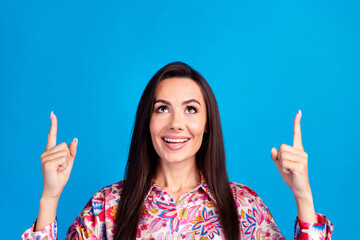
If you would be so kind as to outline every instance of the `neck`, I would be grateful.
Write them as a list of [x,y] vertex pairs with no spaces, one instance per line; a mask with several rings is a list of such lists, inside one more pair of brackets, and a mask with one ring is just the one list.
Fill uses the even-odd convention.
[[165,163],[159,159],[157,170],[155,176],[155,182],[161,187],[173,193],[177,193],[181,192],[186,189],[191,189],[196,187],[200,183],[201,179],[200,174],[195,162],[193,160],[191,164],[183,162],[179,163]]

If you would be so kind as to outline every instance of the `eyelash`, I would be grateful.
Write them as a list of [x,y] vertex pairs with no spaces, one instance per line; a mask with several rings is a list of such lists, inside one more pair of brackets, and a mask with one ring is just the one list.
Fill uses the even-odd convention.
[[187,110],[190,109],[191,109],[195,112],[192,113],[197,113],[198,111],[198,109],[194,106],[187,106]]
[[[162,105],[156,108],[156,110],[157,113],[163,113],[164,109],[167,109],[167,106],[163,105]],[[197,113],[198,111],[198,109],[194,106],[187,106],[186,111],[188,110],[192,110],[194,111],[189,114],[192,114]]]

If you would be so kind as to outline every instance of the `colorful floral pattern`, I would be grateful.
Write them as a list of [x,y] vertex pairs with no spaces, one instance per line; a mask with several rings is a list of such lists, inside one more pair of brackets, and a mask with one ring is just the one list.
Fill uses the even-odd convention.
[[[197,239],[201,240],[210,239],[218,240],[224,239],[224,235],[215,206],[215,201],[203,177],[201,183],[193,190],[182,195],[177,202],[163,189],[153,182],[145,199],[142,213],[137,230],[137,239],[144,240],[156,239],[163,240],[188,239]],[[123,181],[102,188],[92,197],[80,214],[71,225],[66,234],[66,239],[72,240],[89,239],[103,239],[112,240],[117,206],[120,199]],[[239,214],[239,221],[242,240],[278,240],[285,239],[279,230],[270,212],[258,195],[251,189],[241,184],[230,182],[231,187]],[[312,224],[295,219],[295,240],[330,240],[334,225],[323,215],[317,214],[318,223]],[[57,219],[41,231],[33,232],[34,225],[23,233],[22,239],[51,240],[57,239]]]

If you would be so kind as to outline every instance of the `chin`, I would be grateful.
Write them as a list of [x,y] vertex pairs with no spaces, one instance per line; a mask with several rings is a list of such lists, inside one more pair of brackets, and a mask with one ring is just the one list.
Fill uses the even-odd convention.
[[[181,156],[168,156],[161,158],[160,156],[161,161],[168,163],[178,163],[188,161],[192,158],[191,157]],[[195,162],[195,158],[194,156],[194,160]]]

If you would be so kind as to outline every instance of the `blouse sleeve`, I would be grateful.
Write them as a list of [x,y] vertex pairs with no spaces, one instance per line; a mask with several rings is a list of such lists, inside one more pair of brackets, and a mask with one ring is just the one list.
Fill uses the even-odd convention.
[[25,240],[56,240],[57,238],[57,217],[53,222],[46,226],[40,231],[33,232],[36,224],[36,220],[35,223],[33,225],[22,234],[22,239]]
[[[239,184],[236,191],[237,199],[237,203],[239,214],[239,220],[240,222],[242,239],[260,239],[283,240],[285,238],[278,228],[269,210],[260,197],[251,189],[243,185],[239,189]],[[309,223],[301,221],[297,218],[295,220],[295,229],[294,240],[330,240],[333,230],[333,225],[324,215],[316,214],[318,223]]]
[[331,238],[334,226],[333,225],[324,215],[320,214],[316,214],[317,219],[317,223],[309,223],[301,221],[297,218],[296,217],[295,224],[295,230],[294,239],[297,240],[317,239],[322,240],[330,240]]
[[[72,224],[67,231],[66,236],[66,240],[91,239],[102,239],[103,234],[105,234],[105,216],[104,205],[105,201],[104,187],[94,195],[88,202],[80,214],[76,218]],[[57,240],[57,234],[58,230],[57,225],[57,219],[48,225],[41,231],[34,232],[34,228],[35,222],[32,227],[25,231],[22,236],[22,240]]]

